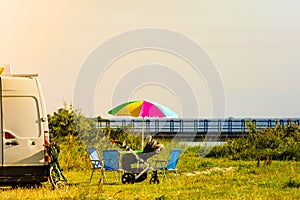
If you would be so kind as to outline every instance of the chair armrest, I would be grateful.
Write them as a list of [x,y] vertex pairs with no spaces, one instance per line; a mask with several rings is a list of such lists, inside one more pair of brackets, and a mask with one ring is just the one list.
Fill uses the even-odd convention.
[[103,160],[91,160],[91,163],[94,165],[99,165],[97,164],[101,165],[97,167],[102,168],[103,168],[104,164],[103,166]]
[[156,168],[159,163],[160,166],[159,167],[161,168],[166,166],[167,162],[167,160],[155,160],[155,166]]
[[104,161],[100,160],[91,160],[91,162],[100,162],[100,163]]

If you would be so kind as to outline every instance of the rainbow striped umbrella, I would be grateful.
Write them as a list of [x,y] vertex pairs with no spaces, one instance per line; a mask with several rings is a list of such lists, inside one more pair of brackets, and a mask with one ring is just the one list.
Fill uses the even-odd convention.
[[[143,118],[142,123],[143,121],[142,128],[142,138],[144,138],[144,117],[156,117],[160,118],[169,117],[178,117],[178,116],[175,112],[168,108],[164,106],[154,102],[151,102],[143,100],[138,100],[136,101],[132,101],[124,103],[114,108],[108,112],[109,114],[117,116],[124,116],[141,117]],[[142,141],[142,147],[143,145],[143,139]]]
[[143,100],[140,100],[136,101],[132,101],[124,103],[114,108],[108,112],[109,114],[118,116],[122,116],[143,117],[157,117],[161,118],[166,117],[178,117],[178,116],[175,112],[168,108],[164,106],[154,102],[151,102]]

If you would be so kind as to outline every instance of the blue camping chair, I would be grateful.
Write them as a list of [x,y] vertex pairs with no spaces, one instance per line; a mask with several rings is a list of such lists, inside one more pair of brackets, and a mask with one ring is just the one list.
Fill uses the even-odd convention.
[[[104,150],[103,153],[104,167],[105,171],[113,171],[116,179],[118,182],[117,174],[116,176],[116,171],[122,171],[119,164],[119,154],[118,150]],[[105,182],[106,181],[106,177],[104,173]]]
[[[158,170],[163,170],[164,176],[164,180],[166,177],[166,172],[169,171],[175,171],[177,178],[178,176],[177,168],[176,168],[179,158],[179,157],[181,153],[181,149],[173,149],[171,152],[168,160],[156,160],[155,167]],[[159,166],[156,165],[160,164],[159,165]]]
[[93,148],[88,148],[89,156],[93,167],[91,176],[90,177],[90,183],[91,181],[95,170],[100,169],[102,173],[103,176],[104,174],[103,162],[100,159],[97,152],[96,148],[92,147]]

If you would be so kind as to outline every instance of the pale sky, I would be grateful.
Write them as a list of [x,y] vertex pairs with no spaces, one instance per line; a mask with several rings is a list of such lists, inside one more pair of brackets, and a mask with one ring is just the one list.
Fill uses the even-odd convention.
[[[300,111],[300,77],[300,19],[300,2],[296,0],[249,0],[205,1],[201,0],[189,1],[145,1],[141,0],[127,1],[104,1],[98,0],[76,1],[72,0],[58,1],[42,1],[34,0],[20,1],[0,0],[0,63],[12,64],[14,73],[38,73],[41,81],[46,102],[48,113],[52,113],[63,105],[63,101],[72,102],[74,88],[81,69],[90,54],[105,42],[119,34],[137,29],[153,27],[177,32],[191,39],[204,49],[215,65],[224,86],[225,98],[225,117],[299,117]],[[126,75],[133,70],[143,66],[162,65],[174,70],[174,74],[165,75],[167,80],[179,76],[178,82],[183,81],[193,89],[196,97],[196,106],[191,99],[190,107],[185,106],[182,97],[166,83],[159,83],[155,80],[153,84],[141,83],[128,95],[128,99],[149,99],[170,107],[184,117],[212,117],[213,107],[211,97],[211,92],[205,82],[205,77],[195,75],[189,63],[177,56],[164,51],[146,49],[119,56],[121,57],[113,61],[95,86],[94,104],[95,112],[89,115],[99,115],[107,117],[107,111],[121,102],[121,98],[116,98],[119,94],[114,93],[116,88],[126,85]],[[189,116],[188,109],[192,110],[198,106],[199,110],[198,116]]]

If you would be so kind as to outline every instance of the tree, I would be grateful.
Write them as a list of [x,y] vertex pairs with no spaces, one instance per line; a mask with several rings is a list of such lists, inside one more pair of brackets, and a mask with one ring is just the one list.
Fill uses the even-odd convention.
[[50,137],[55,138],[69,136],[73,136],[77,135],[76,127],[75,125],[75,121],[76,113],[71,104],[68,107],[66,103],[64,103],[64,107],[59,109],[58,110],[58,111],[53,113],[53,115],[48,114],[48,119],[49,127]]

